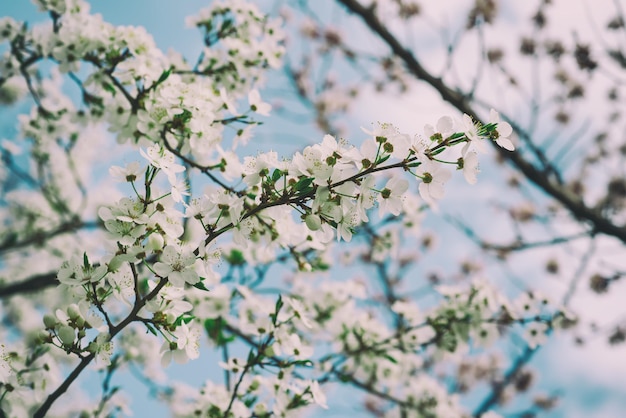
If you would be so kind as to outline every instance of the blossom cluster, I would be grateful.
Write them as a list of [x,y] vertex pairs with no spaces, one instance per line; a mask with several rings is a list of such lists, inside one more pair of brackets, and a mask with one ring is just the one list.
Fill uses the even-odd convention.
[[[511,302],[480,280],[466,288],[439,288],[440,304],[423,310],[412,300],[390,297],[388,311],[395,319],[395,327],[363,308],[369,290],[356,280],[315,280],[336,261],[327,259],[341,242],[350,242],[375,219],[403,219],[403,236],[419,231],[422,204],[436,208],[454,171],[460,171],[470,185],[477,182],[478,158],[488,140],[513,151],[512,129],[494,110],[485,124],[465,114],[458,121],[447,115],[412,136],[385,122],[365,131],[366,138],[357,145],[331,135],[285,159],[271,151],[241,158],[235,151],[239,143],[250,140],[256,115],[267,116],[272,108],[259,93],[268,68],[278,68],[284,51],[280,21],[266,18],[255,5],[240,0],[216,2],[186,22],[202,30],[205,49],[193,66],[176,54],[164,54],[144,28],[114,26],[89,13],[89,4],[80,0],[40,1],[36,4],[51,15],[51,22],[30,28],[10,18],[0,19],[0,39],[11,47],[0,60],[0,85],[31,96],[31,113],[19,116],[20,142],[2,147],[2,157],[13,164],[21,152],[32,158],[34,170],[23,175],[31,187],[9,192],[1,215],[8,231],[0,233],[0,248],[25,248],[41,239],[49,244],[7,257],[3,269],[19,279],[53,268],[58,287],[30,303],[17,297],[1,306],[8,311],[30,309],[29,315],[16,315],[16,331],[28,337],[28,347],[8,342],[0,347],[0,408],[12,416],[43,415],[52,407],[58,414],[98,414],[126,408],[126,401],[115,393],[105,393],[100,402],[81,401],[62,408],[56,401],[90,363],[106,373],[139,364],[147,380],[163,381],[162,367],[199,358],[205,344],[226,354],[220,365],[226,376],[224,384],[209,380],[200,389],[173,383],[166,397],[174,415],[245,416],[287,416],[306,405],[329,406],[323,388],[329,382],[348,382],[391,403],[389,417],[410,409],[418,416],[463,416],[462,404],[431,374],[424,372],[424,361],[459,353],[473,344],[492,344],[503,324],[528,324],[528,345],[535,346],[568,315],[533,295]],[[109,166],[108,175],[126,187],[126,196],[93,198],[86,191],[91,166],[101,158],[97,150],[112,147],[105,135],[100,142],[91,134],[97,125],[116,135],[118,144],[128,143],[139,161]],[[295,272],[290,287],[269,297],[258,290],[267,267],[292,261]],[[371,242],[370,260],[380,264],[396,257],[402,238],[397,230]],[[59,86],[68,79],[80,88],[82,103],[76,104]],[[73,239],[63,234],[83,228],[96,230]],[[44,77],[35,76],[45,62],[55,67]],[[192,187],[192,178],[205,180],[202,194]],[[30,257],[46,260],[25,269],[23,260]],[[75,368],[64,378],[59,363]],[[236,127],[230,139],[226,127]]]

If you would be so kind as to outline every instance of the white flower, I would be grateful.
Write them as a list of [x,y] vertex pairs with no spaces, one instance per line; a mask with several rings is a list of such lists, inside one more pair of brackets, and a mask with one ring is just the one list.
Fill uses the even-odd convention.
[[296,152],[292,159],[290,170],[290,174],[296,176],[303,175],[308,177],[311,176],[315,178],[314,183],[321,186],[328,184],[328,180],[331,176],[333,172],[333,167],[327,164],[324,160],[325,158],[322,153],[322,149],[309,146],[304,149],[302,153]]
[[519,317],[526,318],[538,315],[540,311],[539,301],[528,293],[522,293],[519,297],[514,304],[516,313]]
[[465,156],[459,159],[459,165],[461,169],[462,167],[464,177],[468,183],[474,185],[477,181],[477,173],[480,172],[479,168],[478,155],[477,153],[472,151],[473,152],[468,152]]
[[172,207],[174,203],[171,197],[167,196],[166,198],[160,200],[161,205],[164,207],[164,210],[156,210],[151,216],[149,224],[149,228],[159,227],[168,237],[176,238],[183,234],[184,230],[181,220],[184,215]]
[[0,344],[0,382],[8,382],[9,377],[12,373],[12,369],[9,361],[9,357],[6,353],[4,344]]
[[387,123],[378,123],[371,132],[362,127],[361,126],[361,130],[365,133],[372,136],[375,139],[379,137],[382,137],[387,139],[398,134],[398,130],[393,124]]
[[298,300],[291,297],[286,297],[284,300],[288,303],[296,316],[302,321],[303,325],[308,328],[312,328],[312,324],[308,316],[305,311],[304,305]]
[[393,303],[391,308],[395,313],[402,316],[411,326],[416,325],[423,321],[424,317],[416,303],[398,300]]
[[231,357],[233,358],[229,358],[227,362],[218,362],[218,365],[222,368],[229,371],[234,373],[238,373],[243,370],[244,370],[246,364],[246,360],[241,360],[235,357]]
[[220,93],[220,97],[223,101],[228,111],[234,115],[238,114],[235,103],[233,99],[229,94],[224,87],[221,87],[219,93]]
[[170,184],[175,184],[176,180],[175,175],[185,170],[184,166],[176,163],[174,154],[173,154],[158,144],[148,147],[146,150],[140,149],[141,155],[149,161],[153,166],[162,170],[168,177]]
[[168,365],[172,359],[179,364],[184,364],[190,359],[195,359],[199,357],[199,348],[200,330],[195,327],[189,328],[186,323],[181,323],[172,334],[176,340],[171,343],[165,342],[161,348],[162,356],[161,362],[164,367]]
[[490,123],[497,123],[497,128],[495,132],[497,133],[496,139],[496,143],[501,147],[510,151],[514,151],[515,148],[510,138],[510,137],[513,132],[511,125],[507,122],[501,122],[500,120],[499,113],[493,109],[491,109],[490,114]]
[[[344,214],[340,221],[337,225],[337,241],[344,240],[347,242],[351,241],[353,235],[354,229],[358,224],[357,220],[358,216],[356,213],[352,214]],[[338,208],[341,213],[341,208],[337,207]]]
[[362,222],[368,222],[367,210],[373,207],[376,201],[375,190],[374,190],[376,179],[372,175],[363,177],[360,185],[360,189],[357,200],[356,199],[355,209],[358,219]]
[[481,138],[478,134],[478,126],[470,116],[464,113],[462,121],[463,131],[468,141],[461,151],[462,155],[465,156],[469,150],[470,146],[474,146],[480,153],[487,153],[487,145]]
[[410,149],[414,152],[416,157],[418,161],[423,162],[429,161],[425,153],[429,149],[429,145],[426,140],[424,140],[420,135],[415,135],[411,143]]
[[424,129],[424,133],[426,137],[432,140],[438,139],[437,136],[441,135],[441,139],[444,139],[452,133],[454,129],[454,122],[452,118],[448,116],[442,116],[438,121],[436,127],[436,131],[433,126],[429,124],[425,125]]
[[389,137],[388,142],[392,144],[393,150],[391,153],[393,157],[400,160],[405,159],[408,155],[411,144],[411,140],[409,136],[405,134],[400,133],[390,138]]
[[58,273],[57,278],[61,283],[73,286],[82,285],[88,283],[98,283],[107,273],[107,266],[103,265],[97,267],[85,262],[76,255],[69,260],[63,263]]
[[547,340],[547,336],[546,332],[548,329],[548,324],[541,322],[534,322],[528,326],[525,331],[525,338],[529,347],[533,349],[540,345],[544,344]]
[[473,330],[472,333],[474,341],[477,346],[485,348],[491,346],[497,339],[499,335],[498,328],[496,324],[490,323],[482,323],[478,328]]
[[[145,309],[151,313],[160,312],[166,315],[168,323],[174,323],[176,319],[183,314],[192,310],[193,306],[191,303],[183,299],[185,293],[185,289],[171,286],[164,286],[157,297],[146,303]],[[157,285],[154,281],[148,281],[148,287],[151,292]]]
[[325,409],[328,409],[326,397],[324,393],[322,392],[318,382],[316,381],[312,381],[309,387],[314,402],[321,407]]
[[176,287],[184,287],[185,283],[194,284],[199,281],[199,277],[194,268],[196,257],[191,251],[185,251],[179,252],[173,245],[167,245],[163,251],[160,258],[161,262],[156,262],[153,267],[155,273],[164,278],[168,278],[170,283]]
[[112,238],[124,246],[130,246],[134,244],[137,239],[145,234],[146,230],[146,225],[139,225],[132,223],[111,219],[104,222],[105,227],[111,234]]
[[278,160],[278,156],[276,152],[269,152],[261,154],[256,157],[244,157],[244,171],[245,175],[244,180],[248,186],[254,186],[261,182],[262,177],[268,176],[272,174],[272,170],[281,166]]
[[269,116],[272,106],[268,103],[262,101],[260,94],[257,89],[254,89],[249,92],[248,97],[249,104],[251,109],[257,113],[265,116]]
[[436,200],[441,199],[445,193],[444,185],[451,177],[451,172],[442,166],[431,161],[427,161],[416,168],[416,174],[423,179],[419,186],[419,193],[424,200],[431,205],[435,204]]
[[185,180],[181,179],[176,179],[175,183],[171,183],[171,196],[174,201],[179,203],[183,201],[183,196],[189,196],[190,194],[189,190],[189,186]]
[[202,296],[195,309],[195,314],[203,318],[212,318],[225,317],[229,314],[230,308],[231,291],[225,284],[221,284],[210,288],[210,292],[203,292]]
[[303,344],[298,334],[292,333],[283,327],[276,330],[274,333],[276,340],[272,347],[273,351],[278,355],[283,355],[293,357],[298,360],[305,360],[311,357],[313,353],[313,348],[307,345]]
[[116,205],[109,207],[102,207],[98,210],[98,214],[103,221],[114,220],[131,223],[140,224],[145,224],[149,222],[149,217],[144,210],[144,204],[140,201],[127,198],[122,198]]
[[89,351],[96,354],[96,358],[99,363],[101,363],[101,366],[107,366],[111,364],[111,356],[114,348],[113,343],[110,339],[108,332],[101,332],[94,341],[90,343],[87,349]]
[[112,177],[117,181],[126,182],[132,182],[136,180],[143,173],[144,169],[140,164],[140,163],[135,161],[130,163],[126,165],[126,167],[113,166],[109,168],[109,172]]
[[251,234],[255,229],[255,220],[252,218],[247,218],[240,221],[233,225],[232,231],[233,237],[233,242],[239,245],[247,249]]
[[392,213],[393,215],[398,216],[402,209],[402,201],[404,193],[408,190],[409,182],[405,179],[396,176],[391,178],[387,183],[386,187],[382,190],[378,198],[380,215],[381,217],[388,212]]

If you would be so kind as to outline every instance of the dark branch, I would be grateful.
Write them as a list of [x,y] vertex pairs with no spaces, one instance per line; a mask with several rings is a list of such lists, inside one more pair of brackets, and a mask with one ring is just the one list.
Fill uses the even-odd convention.
[[[597,210],[587,206],[578,196],[551,180],[540,170],[524,159],[520,153],[507,151],[493,143],[501,157],[507,160],[539,188],[562,204],[576,219],[590,223],[595,231],[616,238],[626,244],[626,227],[617,225],[605,217]],[[406,49],[376,16],[373,10],[365,7],[356,0],[337,0],[351,12],[359,16],[369,28],[385,42],[396,56],[404,62],[408,71],[418,79],[422,80],[436,89],[444,100],[452,105],[461,112],[469,115],[477,121],[481,120],[475,110],[470,104],[467,98],[462,93],[447,86],[442,79],[434,76],[421,65],[410,50]]]
[[11,297],[17,294],[22,294],[36,292],[55,285],[59,283],[56,279],[57,274],[56,271],[39,275],[33,276],[25,280],[0,287],[0,299]]

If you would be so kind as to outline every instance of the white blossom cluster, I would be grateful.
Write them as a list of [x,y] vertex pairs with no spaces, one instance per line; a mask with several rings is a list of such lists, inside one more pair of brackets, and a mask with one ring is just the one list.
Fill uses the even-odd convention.
[[[0,335],[0,408],[9,416],[42,416],[52,407],[53,414],[100,413],[128,409],[127,398],[112,392],[100,401],[56,402],[87,366],[109,371],[138,364],[148,380],[163,383],[165,365],[198,359],[207,340],[213,350],[246,347],[244,355],[229,355],[220,365],[229,377],[225,383],[209,380],[200,388],[174,383],[166,398],[175,416],[290,416],[306,404],[327,408],[324,384],[345,381],[391,404],[384,416],[465,416],[460,401],[424,368],[425,356],[441,357],[475,344],[488,345],[498,338],[501,324],[529,323],[528,340],[534,347],[557,324],[554,315],[567,316],[537,297],[522,295],[523,300],[509,301],[482,281],[462,289],[441,289],[441,304],[424,310],[413,301],[396,299],[389,308],[397,320],[397,328],[363,308],[368,290],[354,280],[315,280],[329,266],[324,257],[341,241],[350,241],[371,218],[402,217],[405,235],[419,230],[421,202],[436,208],[454,169],[460,170],[469,184],[477,183],[478,155],[488,140],[512,151],[511,126],[492,111],[490,123],[481,124],[465,114],[460,122],[446,116],[420,134],[408,135],[389,124],[378,124],[358,146],[330,135],[286,159],[271,151],[241,158],[234,152],[238,143],[250,140],[254,114],[268,115],[271,109],[258,92],[268,68],[278,68],[283,54],[281,21],[268,19],[253,4],[238,0],[216,2],[186,22],[203,30],[205,48],[193,67],[179,56],[163,54],[143,27],[116,27],[89,13],[89,4],[80,0],[37,0],[37,5],[52,16],[50,22],[30,28],[10,18],[0,19],[0,40],[10,46],[0,61],[0,86],[33,98],[31,113],[19,117],[21,142],[2,145],[2,156],[9,161],[23,153],[32,158],[32,174],[24,174],[36,187],[8,192],[0,219],[7,231],[0,233],[1,245],[10,249],[46,236],[54,245],[15,253],[4,259],[0,275],[18,280],[53,269],[58,288],[31,300],[17,296],[2,304],[2,313],[18,312],[15,329],[26,337],[24,343],[13,343],[5,330]],[[129,186],[133,194],[118,199],[90,198],[85,191],[90,178],[89,164],[98,160],[98,149],[112,146],[89,136],[95,126],[105,126],[122,143],[130,143],[141,160],[109,167],[109,176]],[[291,259],[299,272],[282,296],[262,295],[250,280],[233,283],[226,269],[262,268]],[[372,245],[372,261],[381,262],[398,254],[400,236],[392,232]],[[90,210],[97,214],[91,225],[98,230],[89,245],[62,232],[86,226],[81,219]],[[66,79],[80,87],[82,104],[75,104],[59,85]],[[202,193],[190,190],[191,175],[211,180]],[[44,62],[55,67],[45,78],[37,74]],[[237,126],[231,145],[226,140],[226,126]],[[29,257],[43,262],[27,267],[23,261]]]

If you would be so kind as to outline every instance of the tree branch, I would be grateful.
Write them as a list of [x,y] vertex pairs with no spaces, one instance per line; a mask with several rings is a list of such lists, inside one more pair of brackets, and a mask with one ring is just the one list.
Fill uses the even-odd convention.
[[[590,223],[596,232],[614,237],[626,244],[626,227],[617,225],[602,215],[598,210],[589,207],[576,195],[565,188],[551,181],[545,174],[523,158],[520,153],[507,151],[493,143],[500,156],[507,160],[539,188],[562,204],[576,219]],[[405,63],[407,70],[417,78],[432,86],[441,95],[442,99],[449,103],[462,113],[466,113],[477,121],[480,120],[475,109],[471,106],[466,96],[460,92],[452,89],[445,84],[442,79],[434,76],[424,68],[410,51],[402,46],[398,40],[376,16],[373,10],[365,7],[356,0],[337,0],[351,12],[359,16],[368,27],[385,42],[395,55]]]
[[56,279],[57,273],[55,270],[54,272],[46,273],[34,276],[19,282],[9,284],[0,288],[0,299],[11,297],[17,294],[31,293],[59,284]]

